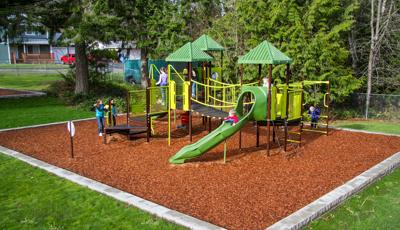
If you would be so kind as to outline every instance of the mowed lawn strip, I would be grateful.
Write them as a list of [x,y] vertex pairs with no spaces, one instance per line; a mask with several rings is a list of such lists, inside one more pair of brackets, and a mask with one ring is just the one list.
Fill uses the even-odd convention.
[[307,228],[310,229],[400,229],[400,169],[398,169],[381,180],[375,183],[362,192],[356,195],[335,210],[324,215],[320,218],[310,224]]
[[26,73],[16,74],[4,73],[0,73],[0,88],[4,88],[22,90],[28,90],[41,91],[47,89],[52,82],[62,79],[60,75],[54,73],[50,74],[46,73]]
[[155,217],[136,208],[115,200],[111,198],[50,174],[40,169],[35,168],[25,163],[4,155],[0,152],[0,173],[1,177],[0,184],[0,229],[183,229],[183,228]]
[[391,122],[375,121],[357,121],[346,120],[342,121],[335,121],[333,124],[334,126],[342,128],[348,128],[361,130],[377,132],[381,132],[391,134],[399,134],[400,136],[400,123]]
[[56,64],[0,64],[0,69],[68,69],[69,67],[68,65]]
[[73,107],[69,107],[64,104],[57,98],[45,96],[40,97],[20,98],[0,99],[0,129],[17,127],[41,124],[85,118],[93,117],[95,116],[94,112],[88,111],[83,111]]

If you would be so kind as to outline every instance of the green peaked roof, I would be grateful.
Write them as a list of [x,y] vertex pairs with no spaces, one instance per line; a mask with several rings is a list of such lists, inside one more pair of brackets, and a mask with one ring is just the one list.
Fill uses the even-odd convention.
[[224,49],[224,47],[222,46],[217,42],[209,36],[205,34],[204,34],[201,36],[193,42],[193,44],[203,51],[223,51]]
[[275,47],[270,43],[266,41],[264,41],[261,43],[256,47],[251,50],[246,54],[239,58],[238,63],[241,64],[288,64],[292,62],[292,59],[287,56]]
[[169,62],[192,62],[207,61],[211,61],[214,59],[206,53],[202,51],[191,43],[190,41],[183,46],[177,50],[173,53],[169,55],[168,56],[165,60]]

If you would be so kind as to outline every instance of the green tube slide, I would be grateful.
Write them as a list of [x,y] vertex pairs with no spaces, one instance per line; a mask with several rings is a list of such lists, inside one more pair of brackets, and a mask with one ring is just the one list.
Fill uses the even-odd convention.
[[[235,109],[236,113],[239,118],[239,122],[234,125],[225,122],[216,129],[195,143],[188,145],[184,147],[177,153],[169,159],[169,162],[175,164],[180,164],[185,163],[186,160],[192,159],[200,156],[215,147],[219,144],[231,136],[244,127],[247,122],[255,120],[257,121],[266,120],[267,102],[267,92],[266,87],[250,86],[244,86],[240,95]],[[246,114],[244,114],[243,109],[243,104],[244,96],[251,94],[254,100],[254,104],[251,106],[250,111]]]

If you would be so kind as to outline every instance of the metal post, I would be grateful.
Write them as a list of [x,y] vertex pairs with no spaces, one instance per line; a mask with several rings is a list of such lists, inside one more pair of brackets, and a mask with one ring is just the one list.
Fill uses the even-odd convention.
[[208,132],[210,133],[212,129],[212,122],[211,124],[212,120],[211,117],[208,117]]
[[170,75],[170,65],[168,65],[168,146],[170,146],[171,142],[171,98],[171,92]]
[[303,103],[304,105],[304,80],[303,80],[301,85],[302,89],[301,98],[301,118],[300,133],[299,142],[300,140],[300,145],[301,147],[302,136],[302,132],[304,124],[303,122],[304,122],[303,116],[304,108]]
[[69,122],[70,137],[71,149],[71,158],[74,158],[74,152],[73,143],[72,128],[72,122]]
[[126,124],[129,125],[129,121],[130,105],[130,93],[131,92],[127,91],[127,106],[126,104],[127,109],[126,120]]
[[147,124],[146,141],[149,142],[150,140],[151,130],[151,126],[150,109],[150,92],[149,87],[146,87],[146,126]]
[[[242,88],[243,82],[243,65],[241,65],[240,68],[240,85]],[[239,132],[239,150],[243,149],[242,148],[242,129],[240,129]]]
[[256,123],[256,147],[259,147],[259,126],[257,120]]
[[191,79],[192,81],[192,64],[190,61],[188,64],[188,68],[189,86],[188,94],[189,100],[189,139],[191,143],[192,141],[192,117],[191,102],[192,84]]
[[223,53],[222,49],[220,53],[221,55],[221,66],[220,64],[221,68],[221,79],[223,75]]
[[328,80],[327,91],[328,94],[326,98],[327,102],[327,113],[326,128],[326,135],[328,135],[329,130],[328,125],[329,127],[329,115],[330,99],[330,83]]
[[270,126],[271,110],[270,112],[271,106],[271,91],[272,73],[272,64],[269,64],[269,76],[268,89],[267,106],[267,156],[271,155],[270,154]]
[[288,121],[288,114],[289,96],[289,87],[290,69],[289,64],[287,64],[286,67],[286,104],[285,106],[286,114],[284,122],[285,122],[285,135],[284,148],[285,153],[287,149],[288,127],[287,125]]
[[[256,122],[256,147],[259,147],[259,125],[257,121]],[[262,66],[263,65],[259,64],[259,70],[258,68],[259,74],[259,84],[258,84],[259,86],[261,82],[262,72]]]

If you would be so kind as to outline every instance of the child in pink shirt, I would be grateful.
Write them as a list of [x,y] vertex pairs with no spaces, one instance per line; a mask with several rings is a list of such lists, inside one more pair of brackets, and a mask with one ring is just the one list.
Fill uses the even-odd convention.
[[236,115],[234,110],[230,110],[229,112],[229,116],[224,119],[224,122],[228,123],[232,123],[230,124],[235,125],[238,121],[238,117]]

